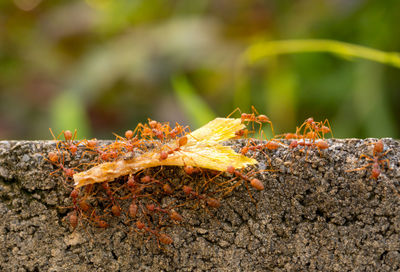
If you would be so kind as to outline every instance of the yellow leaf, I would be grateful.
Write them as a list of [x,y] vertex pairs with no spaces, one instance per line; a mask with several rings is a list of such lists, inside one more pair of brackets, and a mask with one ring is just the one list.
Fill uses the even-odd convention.
[[[242,124],[240,119],[224,118],[217,118],[192,133],[187,134],[188,141],[185,145],[178,148],[178,141],[175,140],[161,146],[161,148],[152,150],[130,160],[121,160],[100,164],[86,171],[74,175],[75,186],[80,187],[89,184],[107,181],[111,181],[119,177],[134,173],[147,168],[165,165],[174,166],[190,166],[221,171],[226,171],[228,166],[232,166],[238,169],[257,163],[256,160],[237,153],[233,149],[228,146],[223,146],[218,143],[235,137],[235,132],[246,127]],[[160,151],[164,150],[168,151],[178,149],[163,160],[160,160]]]

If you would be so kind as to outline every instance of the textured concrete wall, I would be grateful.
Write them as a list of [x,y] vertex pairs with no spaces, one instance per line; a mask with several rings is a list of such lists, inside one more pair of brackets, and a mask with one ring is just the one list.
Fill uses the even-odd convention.
[[[273,169],[278,171],[262,173],[265,191],[258,192],[251,190],[257,205],[252,202],[246,189],[242,187],[224,200],[219,209],[187,209],[182,211],[186,221],[179,225],[173,225],[168,232],[174,240],[173,244],[160,249],[155,242],[129,229],[129,225],[115,218],[107,229],[98,229],[87,224],[73,231],[65,219],[67,211],[61,207],[70,203],[69,192],[58,176],[48,176],[54,167],[43,160],[49,150],[54,149],[54,142],[23,142],[1,141],[0,147],[0,271],[144,271],[270,271],[393,271],[400,270],[400,197],[399,142],[384,138],[385,150],[392,149],[385,157],[390,161],[390,169],[384,167],[377,181],[371,178],[371,166],[362,171],[345,172],[363,165],[366,161],[358,160],[360,154],[371,154],[373,139],[364,140],[348,139],[343,140],[329,140],[330,148],[321,152],[311,151],[307,156],[299,151],[292,152],[285,149],[265,153],[270,157]],[[256,157],[262,164],[269,165],[265,154],[259,153]],[[234,146],[239,148],[242,142],[230,142]]]

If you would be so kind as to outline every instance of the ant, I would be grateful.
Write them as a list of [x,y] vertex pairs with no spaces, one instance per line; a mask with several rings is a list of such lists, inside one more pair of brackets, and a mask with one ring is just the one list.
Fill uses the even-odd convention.
[[388,159],[380,159],[383,157],[392,150],[390,149],[383,153],[384,147],[382,140],[378,140],[377,142],[373,143],[374,144],[373,153],[372,157],[367,155],[363,154],[360,155],[360,159],[363,158],[371,162],[359,168],[354,169],[345,171],[348,172],[359,171],[365,169],[369,166],[372,166],[371,177],[376,180],[377,180],[380,175],[381,171],[381,169],[380,165],[384,166],[385,162],[388,168],[390,168]]
[[190,128],[188,126],[184,127],[183,127],[177,123],[176,122],[175,128],[170,131],[168,131],[164,134],[168,135],[166,136],[170,138],[175,138],[179,135],[181,135],[188,129]]
[[98,226],[96,227],[102,228],[103,228],[103,229],[108,227],[109,225],[106,221],[99,219],[102,217],[97,215],[96,216],[96,212],[94,209],[90,217],[90,219]]
[[249,182],[252,187],[260,191],[263,190],[264,190],[264,186],[262,182],[259,179],[255,178],[251,178],[237,170],[232,166],[228,166],[227,168],[227,172],[230,174],[232,174],[239,178],[248,182]]
[[[320,155],[322,155],[321,150],[324,150],[329,148],[329,144],[324,140],[318,139],[318,140],[314,142],[306,139],[307,138],[304,138],[300,140],[292,140],[289,145],[289,149],[293,150],[299,146],[300,146],[304,147],[299,151],[303,152],[307,147],[306,154],[306,160],[308,155],[309,149],[307,148],[313,148],[313,147],[318,149]],[[294,156],[294,155],[292,152],[292,156]]]
[[62,160],[63,161],[60,161],[60,157],[58,153],[53,152],[49,152],[47,160],[58,168],[58,169],[50,173],[50,175],[52,175],[61,170],[67,178],[67,179],[71,179],[75,173],[74,169],[78,169],[76,168],[66,168],[64,165],[64,155],[63,153]]
[[310,142],[303,139],[304,140],[299,141],[295,140],[290,143],[289,148],[293,149],[300,145],[300,146],[307,147],[315,147],[321,150],[329,148],[329,145],[326,141],[322,140],[318,140],[314,142]]
[[[260,125],[259,133],[261,133],[261,131],[263,123],[269,123],[271,127],[272,133],[274,135],[275,135],[272,122],[270,120],[267,116],[263,114],[259,114],[257,110],[256,110],[254,106],[251,106],[252,112],[253,113],[241,113],[241,121],[242,123],[246,122],[250,122],[254,123],[254,122]],[[237,108],[230,114],[229,114],[227,118],[233,114],[237,111],[241,112],[239,108]],[[236,136],[241,136],[240,134],[244,134],[243,135],[248,133],[248,131],[242,131],[244,132],[239,132],[239,135],[237,133]],[[254,127],[253,125],[253,129],[254,131]]]
[[219,200],[215,198],[211,198],[205,195],[200,194],[194,191],[192,187],[188,186],[183,186],[182,189],[185,195],[196,198],[199,200],[204,200],[208,206],[215,208],[219,208],[220,206],[221,205]]
[[[148,119],[148,126],[147,124],[143,125],[144,124],[139,123],[136,129],[140,131],[142,137],[150,137],[152,140],[154,136],[158,138],[161,142],[163,142],[166,136],[167,135],[168,135],[171,130],[169,123],[165,123],[163,124],[159,122],[154,120]],[[179,127],[173,132],[179,134],[177,133],[181,131],[180,130]]]
[[230,193],[236,188],[241,185],[243,181],[246,181],[245,185],[248,192],[253,202],[255,202],[249,189],[248,184],[248,183],[254,188],[259,191],[260,191],[264,190],[264,186],[262,182],[258,179],[256,178],[252,178],[248,175],[251,173],[245,174],[244,174],[237,170],[232,166],[231,165],[227,167],[226,172],[234,176],[233,178],[227,181],[220,183],[219,186],[222,186],[226,184],[230,184],[233,181],[239,178],[238,182],[237,180],[233,185],[227,187],[220,190],[218,191],[224,191],[224,195],[226,195]]
[[135,135],[135,132],[131,130],[127,130],[126,132],[125,130],[125,138],[113,133],[116,137],[116,141],[108,146],[112,148],[112,149],[119,150],[119,151],[124,149],[129,152],[135,151],[134,150],[134,148],[141,148],[146,149],[138,135]]
[[98,146],[97,139],[92,139],[90,140],[84,140],[84,144],[89,151],[85,151],[83,155],[83,157],[86,152],[94,153],[98,155],[100,161],[111,161],[117,159],[121,152],[121,148],[120,150],[118,143],[113,143],[105,147]]
[[165,160],[167,159],[169,155],[173,154],[173,153],[181,150],[181,147],[187,144],[188,140],[187,136],[182,136],[184,137],[180,137],[177,141],[177,147],[173,149],[167,150],[169,151],[162,150],[160,153],[159,159],[160,161]]
[[250,133],[248,129],[242,129],[235,132],[235,138],[233,139],[247,138],[249,133]]
[[254,144],[251,142],[241,149],[241,154],[245,155],[249,151],[262,150],[266,149],[271,150],[275,150],[278,148],[283,145],[283,144],[274,140],[270,140],[272,141],[268,141],[264,144]]
[[150,212],[157,212],[166,214],[173,220],[179,222],[183,221],[183,217],[180,214],[173,210],[168,209],[164,209],[159,206],[157,206],[154,204],[147,204],[146,207]]
[[173,242],[172,238],[166,234],[160,233],[156,230],[151,229],[150,227],[146,226],[146,224],[140,221],[137,221],[136,223],[136,227],[140,230],[142,230],[156,237],[158,242],[160,242],[167,245],[172,244]]
[[65,141],[62,141],[63,147],[67,149],[71,152],[72,155],[75,155],[77,151],[79,143],[79,142],[76,144],[74,144],[74,140],[75,140],[77,135],[77,131],[75,128],[74,134],[69,130],[63,130],[56,138],[51,128],[49,128],[50,132],[53,137],[54,140],[57,141],[57,148],[58,146],[58,139],[63,133]]
[[[79,216],[82,217],[87,217],[86,213],[91,209],[92,209],[91,205],[87,203],[85,199],[82,199],[78,201],[80,189],[76,188],[71,191],[70,196],[72,200],[74,210],[70,213],[69,217],[70,225],[75,229],[77,226],[79,220]],[[85,198],[88,196],[86,195],[83,197]]]
[[312,139],[314,143],[316,139],[324,139],[324,135],[330,132],[332,136],[333,138],[333,136],[330,124],[327,118],[325,121],[316,122],[311,116],[310,118],[306,119],[300,127],[296,129],[296,136],[297,134],[298,136],[303,128],[303,138],[305,138]]
[[184,171],[187,175],[190,175],[195,174],[201,172],[201,169],[199,168],[188,165],[187,165],[183,167]]

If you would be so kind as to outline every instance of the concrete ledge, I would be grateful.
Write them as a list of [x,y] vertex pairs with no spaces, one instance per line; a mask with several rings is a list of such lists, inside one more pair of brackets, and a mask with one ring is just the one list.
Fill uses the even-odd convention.
[[[61,178],[48,174],[55,169],[44,158],[49,150],[54,150],[54,141],[0,141],[0,271],[218,271],[400,271],[400,197],[399,142],[391,139],[383,139],[386,149],[392,149],[384,158],[390,161],[390,169],[383,167],[378,180],[371,179],[371,166],[361,171],[345,172],[367,163],[363,160],[358,160],[359,154],[371,154],[373,145],[368,145],[376,139],[328,140],[330,149],[319,152],[312,149],[307,156],[298,150],[293,152],[283,148],[270,152],[255,154],[256,158],[262,164],[269,165],[267,154],[275,171],[263,173],[264,191],[251,193],[258,205],[252,202],[247,191],[243,186],[224,200],[220,208],[207,211],[203,209],[182,211],[186,222],[172,227],[168,232],[174,240],[173,244],[160,250],[157,244],[138,234],[116,219],[104,230],[86,225],[73,231],[65,219],[67,211],[59,207],[70,205],[68,188],[62,185]],[[240,141],[229,142],[238,149],[244,143]]]

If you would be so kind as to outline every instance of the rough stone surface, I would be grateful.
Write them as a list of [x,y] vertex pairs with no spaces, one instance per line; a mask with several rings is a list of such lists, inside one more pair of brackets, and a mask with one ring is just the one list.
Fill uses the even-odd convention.
[[[250,190],[257,205],[251,201],[248,191],[244,186],[225,199],[218,210],[188,209],[183,212],[186,223],[174,226],[168,232],[174,240],[173,244],[160,249],[157,244],[126,228],[124,224],[113,222],[109,228],[102,230],[87,225],[72,231],[65,219],[67,211],[59,207],[65,206],[69,197],[69,192],[57,175],[49,175],[55,169],[44,159],[50,150],[54,150],[54,141],[0,141],[0,271],[271,271],[400,271],[400,198],[399,141],[384,138],[385,150],[392,149],[383,159],[388,159],[390,168],[382,167],[381,174],[377,180],[371,178],[371,165],[362,171],[345,172],[366,165],[366,160],[358,160],[361,154],[371,155],[374,139],[328,140],[330,148],[320,152],[313,150],[306,154],[298,150],[290,151],[284,148],[253,154],[260,163],[259,168],[274,169],[260,174],[265,187],[265,191],[257,192]],[[243,144],[243,140],[228,143],[239,149]]]

